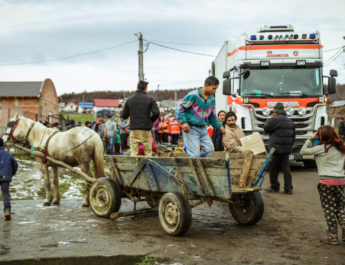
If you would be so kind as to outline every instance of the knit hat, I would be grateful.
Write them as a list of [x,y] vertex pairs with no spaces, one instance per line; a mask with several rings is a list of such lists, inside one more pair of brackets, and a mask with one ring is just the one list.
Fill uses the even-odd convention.
[[279,114],[284,114],[285,112],[283,103],[279,102],[274,106],[273,112]]
[[96,122],[96,124],[103,123],[103,118],[99,118]]

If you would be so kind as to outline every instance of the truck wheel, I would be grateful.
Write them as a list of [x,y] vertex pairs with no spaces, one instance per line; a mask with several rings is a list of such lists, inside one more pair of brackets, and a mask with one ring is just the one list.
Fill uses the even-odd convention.
[[92,185],[89,192],[90,205],[92,210],[97,216],[102,217],[109,217],[111,213],[118,211],[121,205],[121,189],[118,184],[117,184],[112,180],[106,177],[102,177],[97,179]]
[[234,195],[232,204],[229,204],[230,211],[234,219],[240,224],[248,225],[252,225],[258,222],[262,217],[264,210],[264,203],[260,191],[257,191],[244,194],[238,194]]
[[177,236],[182,235],[188,231],[191,225],[192,219],[191,209],[189,203],[182,194],[178,193],[165,193],[162,197],[159,203],[159,218],[161,226],[165,232],[169,235]]

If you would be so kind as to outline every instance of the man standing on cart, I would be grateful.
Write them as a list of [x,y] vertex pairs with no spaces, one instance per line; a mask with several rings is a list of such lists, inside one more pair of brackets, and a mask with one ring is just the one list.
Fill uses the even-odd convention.
[[137,90],[134,96],[130,97],[126,102],[122,113],[120,118],[127,119],[130,117],[130,146],[131,156],[137,156],[139,149],[140,142],[143,146],[144,152],[146,156],[152,156],[152,144],[151,131],[153,127],[153,122],[158,118],[160,113],[156,101],[152,98],[146,94],[148,82],[140,80],[137,86]]
[[215,128],[219,128],[224,135],[225,130],[222,124],[220,123],[215,114],[215,100],[214,96],[219,84],[219,80],[213,76],[209,76],[205,81],[204,86],[188,93],[178,104],[176,107],[176,116],[182,127],[184,143],[189,157],[206,157],[211,156],[214,151],[214,146],[205,126],[210,124]]

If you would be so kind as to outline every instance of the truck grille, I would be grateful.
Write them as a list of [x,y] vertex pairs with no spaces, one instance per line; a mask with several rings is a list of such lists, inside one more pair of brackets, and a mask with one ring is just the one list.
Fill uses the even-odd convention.
[[[289,116],[288,117],[294,122],[296,131],[296,135],[305,135],[309,132],[313,130],[316,113],[316,111],[311,110],[307,110],[306,114],[302,116],[298,115],[298,111],[296,110],[295,110],[293,115]],[[252,124],[253,131],[259,131],[260,133],[265,134],[263,129],[264,125],[264,124],[268,118],[268,117],[263,115],[262,110],[263,109],[254,108],[250,108],[249,110],[250,112]]]

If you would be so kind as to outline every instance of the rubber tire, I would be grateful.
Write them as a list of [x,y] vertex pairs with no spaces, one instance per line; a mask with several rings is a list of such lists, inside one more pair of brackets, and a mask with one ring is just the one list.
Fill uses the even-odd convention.
[[[182,194],[178,193],[165,193],[160,200],[159,207],[158,211],[160,224],[166,234],[174,236],[179,236],[185,234],[189,229],[191,225],[192,221],[192,214],[191,209],[189,203]],[[168,212],[173,212],[176,211],[176,220],[173,220],[174,218],[169,219]]]
[[118,211],[121,205],[121,189],[119,185],[109,178],[103,177],[97,179],[90,188],[89,195],[90,205],[92,210],[96,216],[108,218],[111,213]]
[[235,220],[240,224],[247,225],[253,225],[259,221],[262,217],[264,212],[264,204],[262,196],[260,192],[258,191],[248,193],[235,195],[234,199],[235,201],[237,196],[239,198],[236,200],[243,200],[244,205],[242,207],[235,204],[229,204],[230,212]]

